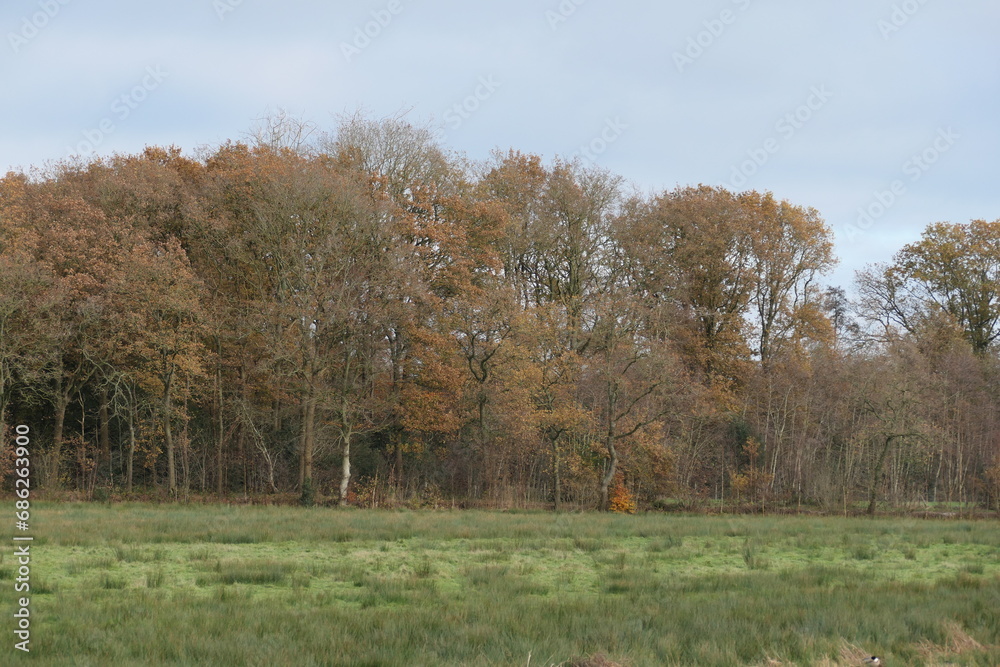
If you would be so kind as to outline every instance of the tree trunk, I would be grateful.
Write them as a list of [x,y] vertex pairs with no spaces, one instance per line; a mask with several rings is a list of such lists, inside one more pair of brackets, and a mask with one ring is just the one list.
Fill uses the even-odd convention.
[[185,501],[190,493],[190,459],[189,436],[188,397],[190,394],[190,379],[188,377],[185,390],[183,412],[183,424],[180,438],[181,450],[181,459],[183,478],[183,489]]
[[166,374],[164,385],[164,391],[162,409],[162,423],[164,431],[164,436],[167,453],[167,463],[168,487],[171,494],[175,494],[177,490],[174,443],[171,427],[171,396],[172,372]]
[[[74,454],[76,459],[77,466],[77,475],[76,488],[83,491],[88,499],[92,501],[92,488],[90,484],[91,470],[87,467],[88,459],[87,435],[86,426],[86,410],[81,408],[80,414],[79,431],[79,444],[76,445]],[[78,393],[77,399],[79,405],[83,408],[84,402],[81,389]],[[95,451],[95,460],[98,454]]]
[[615,428],[616,424],[615,415],[618,408],[618,389],[614,381],[610,380],[607,385],[607,422],[605,438],[605,443],[609,458],[608,468],[601,482],[601,511],[610,511],[609,494],[609,489],[617,471],[618,456],[615,444]]
[[397,440],[395,448],[395,483],[397,489],[402,489],[404,486],[404,476],[403,465],[404,461],[403,452],[403,444],[401,438],[397,436]]
[[869,502],[866,513],[870,516],[874,516],[875,511],[877,490],[878,484],[882,475],[882,469],[893,439],[899,436],[895,435],[888,435],[886,438],[878,459],[875,468],[872,472],[869,493]]
[[340,487],[339,504],[343,505],[346,503],[349,484],[351,476],[350,451],[350,434],[343,435],[343,450],[342,469]]
[[6,412],[6,402],[3,397],[3,393],[2,386],[0,386],[0,457],[2,457],[6,454],[8,447],[7,431]]
[[561,461],[558,446],[558,435],[554,438],[550,438],[552,446],[554,463],[554,509],[557,513],[561,508],[561,485],[560,468]]
[[[6,364],[3,360],[0,360],[0,454],[6,452],[7,445],[6,428],[6,419],[7,405],[9,401],[8,394],[8,383],[7,379],[8,375]],[[3,334],[3,330],[0,328],[0,338]]]
[[60,473],[62,457],[61,451],[64,435],[65,417],[69,400],[68,396],[62,390],[61,383],[56,397],[52,448],[53,462],[51,474],[53,479],[51,481],[58,488],[61,484]]
[[98,447],[100,454],[99,460],[95,462],[95,474],[102,460],[106,460],[108,464],[109,476],[113,484],[111,460],[110,441],[109,397],[106,387],[102,386],[99,391],[98,434]]
[[[225,436],[224,431],[223,408],[222,382],[221,377],[221,362],[216,368],[215,383],[216,435],[216,492],[218,496],[222,496],[224,488],[223,459],[223,451]],[[221,347],[221,343],[218,343],[217,349],[220,359],[222,354]]]
[[618,456],[614,441],[616,441],[610,429],[606,436],[606,446],[609,456],[609,465],[607,470],[602,479],[601,488],[601,511],[607,511],[610,509],[609,496],[609,489],[617,471]]
[[135,410],[134,405],[129,405],[128,419],[129,433],[129,450],[127,458],[127,477],[126,484],[127,492],[131,494],[133,487],[133,466],[136,447],[135,418]]
[[239,423],[237,430],[237,441],[239,456],[241,462],[243,478],[242,488],[245,496],[249,493],[249,469],[248,460],[249,456],[246,444],[246,432],[244,424]]
[[301,442],[302,446],[301,457],[300,483],[303,489],[306,484],[312,485],[313,462],[315,438],[316,399],[311,394],[307,399],[304,409],[304,418]]
[[304,490],[305,478],[305,433],[304,429],[305,413],[305,406],[303,406],[302,415],[302,424],[300,425],[299,446],[299,454],[298,487],[300,490]]

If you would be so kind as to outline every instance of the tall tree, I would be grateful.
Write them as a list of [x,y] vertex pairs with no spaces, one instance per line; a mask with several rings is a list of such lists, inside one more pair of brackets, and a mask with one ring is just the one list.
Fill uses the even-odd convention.
[[858,280],[864,315],[882,331],[896,327],[916,334],[924,322],[941,312],[960,326],[976,353],[985,353],[1000,336],[1000,220],[992,222],[977,220],[967,224],[936,223],[927,227],[919,242],[907,245],[897,253],[892,264],[872,267],[859,274]]
[[204,319],[201,283],[194,274],[184,251],[176,239],[163,244],[140,240],[128,249],[127,260],[109,283],[104,296],[109,348],[102,356],[111,370],[109,376],[125,403],[126,418],[134,420],[137,408],[136,385],[143,386],[158,398],[159,418],[165,445],[168,491],[178,493],[176,438],[174,426],[177,419],[175,397],[179,389],[184,389],[191,379],[203,377],[205,352],[202,342]]
[[10,439],[7,435],[8,407],[19,389],[21,394],[37,391],[38,375],[45,357],[51,348],[43,320],[50,311],[47,301],[51,295],[52,275],[36,260],[35,251],[38,239],[28,225],[25,196],[26,179],[13,173],[0,181],[0,282],[0,444],[0,461],[4,461]]
[[738,197],[747,217],[752,247],[752,264],[755,277],[751,302],[756,333],[756,351],[764,365],[785,346],[800,344],[805,338],[824,339],[829,336],[829,326],[823,314],[818,279],[835,265],[831,232],[816,210],[796,206],[786,201],[777,201],[771,193],[745,192]]
[[714,383],[725,386],[741,379],[748,369],[750,351],[747,341],[747,314],[756,285],[754,246],[751,219],[737,197],[724,189],[700,186],[681,188],[661,194],[647,204],[635,206],[636,223],[622,234],[622,245],[630,260],[637,289],[678,309],[678,314],[688,325],[690,333],[681,346],[693,366],[701,369]]

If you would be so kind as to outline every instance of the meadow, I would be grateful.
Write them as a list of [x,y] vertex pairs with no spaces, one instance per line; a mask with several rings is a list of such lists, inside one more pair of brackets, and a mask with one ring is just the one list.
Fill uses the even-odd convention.
[[[263,506],[41,503],[33,505],[34,535],[31,578],[32,652],[26,655],[4,646],[2,664],[77,665],[516,665],[534,667],[557,665],[860,665],[865,655],[878,654],[886,665],[1000,665],[1000,526],[994,521],[778,516],[613,515],[450,511],[379,511]],[[0,558],[2,585],[11,592],[17,564],[9,547]]]

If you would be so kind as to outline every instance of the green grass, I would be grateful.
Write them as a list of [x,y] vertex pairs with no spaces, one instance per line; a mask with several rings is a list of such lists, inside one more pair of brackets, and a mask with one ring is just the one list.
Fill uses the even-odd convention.
[[621,665],[849,665],[874,652],[890,664],[998,665],[1000,658],[1000,530],[995,522],[795,517],[629,516],[531,513],[338,511],[324,508],[50,504],[35,507],[39,529],[32,550],[32,662],[45,665],[557,665],[600,654]]

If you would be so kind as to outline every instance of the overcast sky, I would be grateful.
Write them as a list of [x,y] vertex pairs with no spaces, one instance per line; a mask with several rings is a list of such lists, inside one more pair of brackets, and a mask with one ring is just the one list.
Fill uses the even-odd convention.
[[75,153],[137,152],[149,144],[181,146],[186,151],[240,137],[265,110],[283,108],[332,129],[335,115],[363,107],[376,118],[407,109],[414,122],[437,122],[446,145],[479,160],[496,147],[581,159],[618,173],[647,193],[697,183],[774,192],[777,197],[818,209],[835,233],[840,266],[829,282],[849,286],[856,268],[887,259],[931,222],[1000,218],[997,158],[1000,154],[1000,4],[992,0],[842,0],[834,3],[781,0],[714,0],[709,2],[576,0],[435,1],[181,0],[141,3],[118,0],[6,0],[0,9],[0,83],[4,92],[0,169],[24,168]]

